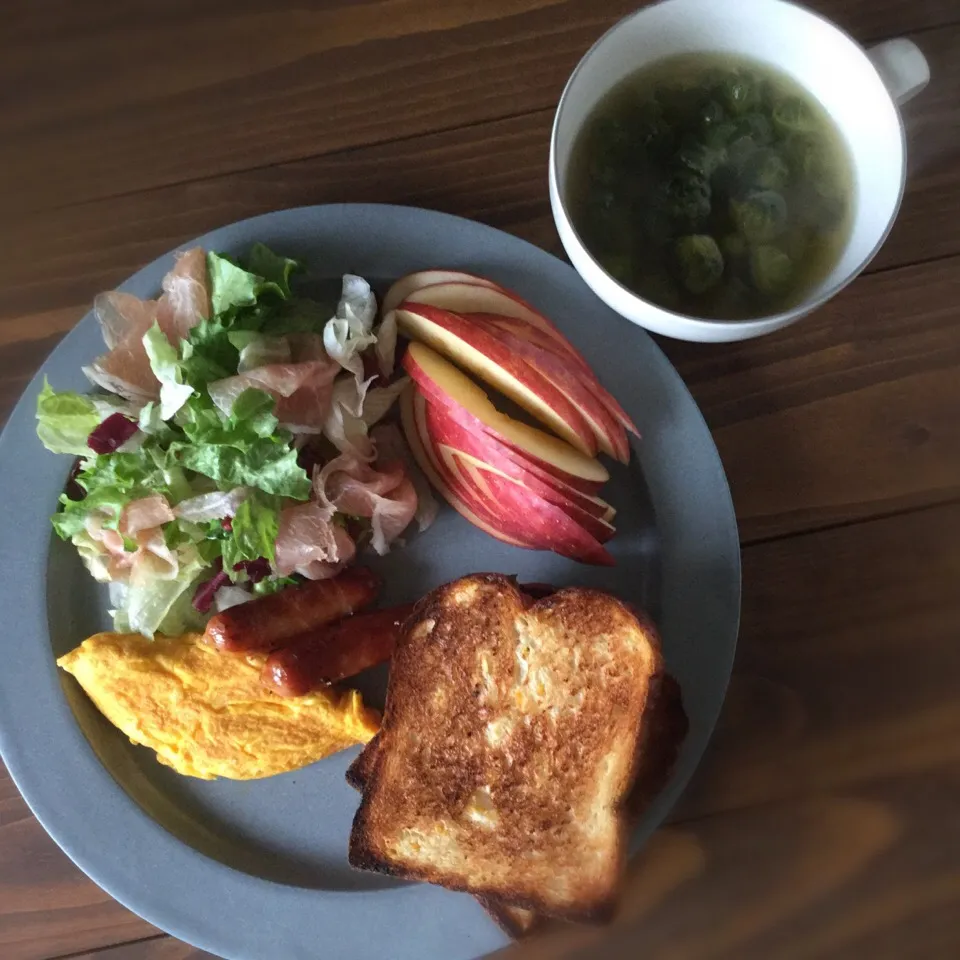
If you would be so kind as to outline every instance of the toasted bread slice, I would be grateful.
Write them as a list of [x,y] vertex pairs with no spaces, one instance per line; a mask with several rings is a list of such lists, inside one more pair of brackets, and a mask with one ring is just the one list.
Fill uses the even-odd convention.
[[[638,820],[647,806],[661,791],[669,779],[688,728],[688,721],[683,707],[680,686],[671,675],[664,673],[651,679],[650,693],[645,707],[641,735],[638,744],[640,760],[635,782],[627,802],[627,808],[632,822]],[[515,939],[525,937],[539,927],[546,918],[535,911],[481,895],[478,900],[496,922]],[[368,743],[346,771],[346,780],[358,791],[363,792],[372,770],[379,741],[376,736]]]
[[645,708],[653,679],[663,671],[656,630],[614,597],[594,590],[569,588],[533,603],[506,576],[477,573],[437,589],[420,604],[394,654],[383,724],[350,840],[350,861],[354,866],[435,883],[566,919],[603,920],[613,913],[624,859],[627,828],[625,804],[636,775]]
[[[477,900],[497,923],[514,938],[520,938],[533,931],[542,919],[535,911],[525,908],[512,905],[494,898],[478,896]],[[364,748],[347,769],[345,777],[349,784],[362,793],[373,769],[377,747],[377,741],[375,737]]]

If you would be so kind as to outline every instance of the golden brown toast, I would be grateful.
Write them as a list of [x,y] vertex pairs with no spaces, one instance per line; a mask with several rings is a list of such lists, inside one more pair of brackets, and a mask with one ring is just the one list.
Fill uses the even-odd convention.
[[[641,736],[638,745],[640,760],[635,782],[627,801],[627,809],[631,822],[635,822],[667,783],[688,728],[679,685],[671,675],[664,673],[652,678],[650,692],[644,711]],[[495,898],[477,897],[480,903],[497,923],[512,937],[521,938],[536,930],[547,919],[533,910],[515,906]],[[346,779],[351,786],[362,793],[369,778],[378,744],[378,738],[374,737],[363,749],[346,771]]]
[[478,573],[437,589],[420,604],[394,654],[381,733],[367,771],[367,784],[350,838],[350,861],[354,866],[431,882],[566,919],[601,920],[612,915],[625,855],[627,828],[626,801],[638,772],[647,700],[663,668],[656,630],[619,600],[598,591],[570,587],[534,603],[503,575]]

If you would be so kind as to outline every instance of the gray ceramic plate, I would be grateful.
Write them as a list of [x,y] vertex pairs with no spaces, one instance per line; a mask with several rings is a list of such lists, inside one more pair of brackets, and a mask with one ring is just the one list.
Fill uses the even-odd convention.
[[[55,668],[54,659],[106,624],[106,601],[68,547],[52,538],[48,517],[64,484],[69,459],[44,452],[33,432],[33,410],[43,375],[58,389],[86,389],[80,367],[103,350],[96,323],[90,314],[57,347],[14,411],[0,441],[0,555],[5,558],[0,597],[9,625],[0,642],[0,746],[4,760],[34,813],[65,852],[104,889],[141,916],[180,938],[231,960],[289,960],[322,956],[334,960],[468,960],[501,946],[504,936],[470,896],[352,871],[346,861],[347,840],[357,798],[342,778],[355,748],[295,773],[255,782],[204,782],[177,777],[106,724],[72,682]],[[614,568],[589,568],[549,554],[508,547],[474,529],[447,507],[431,530],[379,563],[390,585],[386,602],[415,598],[441,582],[475,570],[516,573],[531,581],[602,586],[647,606],[661,627],[668,665],[681,684],[691,729],[672,781],[646,815],[634,841],[639,846],[673,805],[706,746],[722,703],[734,654],[739,608],[739,551],[736,524],[725,477],[709,432],[679,377],[646,334],[599,302],[570,267],[529,244],[485,226],[429,211],[386,206],[344,205],[288,210],[237,223],[194,241],[209,249],[239,253],[256,240],[304,260],[317,280],[351,272],[383,280],[429,266],[459,267],[488,276],[516,290],[549,315],[581,350],[641,428],[631,467],[616,467],[606,495],[618,509]],[[122,287],[141,296],[154,296],[173,258],[167,255],[137,273]]]

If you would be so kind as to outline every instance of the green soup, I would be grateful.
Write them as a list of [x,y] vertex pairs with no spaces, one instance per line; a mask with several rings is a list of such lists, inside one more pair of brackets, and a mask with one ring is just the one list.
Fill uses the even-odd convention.
[[747,319],[777,313],[797,304],[830,273],[841,255],[850,233],[854,201],[852,165],[844,139],[822,106],[795,81],[763,63],[721,54],[684,54],[659,61],[626,78],[595,107],[574,143],[566,188],[568,210],[584,244],[611,275],[644,298],[671,311],[704,318]]

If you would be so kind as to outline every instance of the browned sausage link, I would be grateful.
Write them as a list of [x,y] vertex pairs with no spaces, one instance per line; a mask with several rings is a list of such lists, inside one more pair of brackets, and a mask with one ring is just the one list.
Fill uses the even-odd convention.
[[205,640],[219,649],[230,652],[269,651],[287,638],[338,620],[374,602],[380,587],[380,581],[368,568],[354,567],[329,580],[310,581],[226,610],[212,617],[206,627]]
[[280,696],[302,696],[322,685],[350,677],[388,659],[392,654],[405,622],[413,612],[414,604],[409,604],[372,612],[359,614],[302,635],[272,653],[265,663],[261,676],[262,684]]

